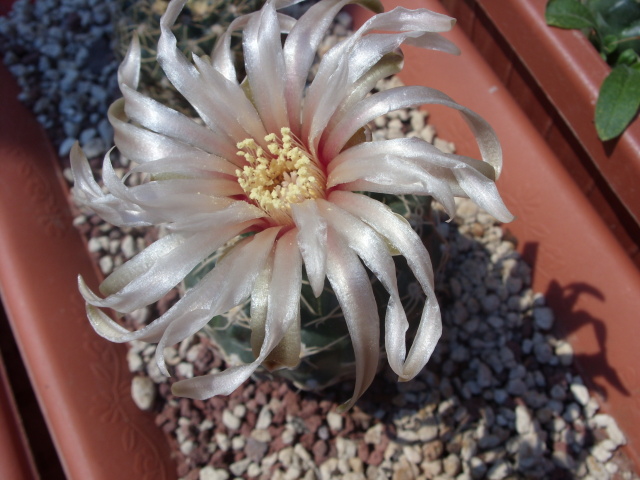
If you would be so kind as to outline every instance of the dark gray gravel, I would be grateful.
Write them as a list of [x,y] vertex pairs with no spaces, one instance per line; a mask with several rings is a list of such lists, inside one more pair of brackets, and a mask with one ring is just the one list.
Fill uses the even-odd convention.
[[[140,408],[157,412],[157,423],[174,447],[180,478],[208,480],[238,478],[291,479],[467,479],[540,478],[627,479],[638,478],[619,448],[626,440],[612,417],[603,413],[573,367],[571,345],[554,335],[554,315],[542,296],[530,290],[530,271],[493,219],[467,201],[462,201],[455,222],[438,224],[449,260],[439,277],[438,292],[443,310],[444,335],[428,367],[414,381],[398,385],[390,372],[384,371],[352,411],[338,415],[335,408],[351,394],[351,385],[329,389],[322,396],[298,391],[283,381],[263,375],[249,381],[230,396],[202,402],[170,396],[170,383],[226,367],[206,335],[199,335],[167,350],[168,363],[175,376],[164,379],[153,362],[153,346],[132,342],[128,358],[133,377],[132,394]],[[22,86],[21,100],[30,106],[50,135],[64,163],[72,143],[78,138],[99,171],[101,156],[112,142],[105,111],[116,94],[115,83],[116,60],[111,54],[111,3],[98,0],[45,0],[34,3],[18,0],[10,16],[0,19],[0,46],[5,62]],[[89,240],[89,248],[105,275],[157,238],[158,231],[116,230],[93,216],[79,213],[75,223]],[[377,121],[376,137],[420,136],[448,151],[454,146],[437,138],[424,113],[404,110]],[[177,291],[160,303],[127,320],[133,329],[168,308],[177,297]],[[321,50],[327,48],[348,31],[349,18],[342,15]],[[128,163],[124,159],[119,168],[122,173]]]

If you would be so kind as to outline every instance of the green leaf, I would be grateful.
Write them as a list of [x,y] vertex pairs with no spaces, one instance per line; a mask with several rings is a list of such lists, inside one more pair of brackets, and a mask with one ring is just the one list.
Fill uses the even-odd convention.
[[635,116],[640,106],[640,71],[625,65],[617,65],[602,84],[596,105],[595,116],[596,129],[601,140],[606,141],[614,138],[620,135]]
[[600,16],[604,22],[607,29],[605,33],[617,33],[627,27],[634,22],[640,19],[640,3],[635,0],[587,0],[585,6],[596,15]]
[[601,52],[605,53],[607,56],[607,60],[609,60],[608,57],[610,55],[617,50],[619,43],[619,38],[614,35],[606,35],[603,39],[601,47]]
[[546,6],[545,17],[547,24],[561,28],[574,29],[593,28],[595,24],[595,18],[589,9],[578,0],[550,0]]
[[632,66],[639,62],[640,62],[640,58],[638,54],[634,50],[629,48],[625,50],[619,55],[616,63],[619,65],[623,64],[628,66]]

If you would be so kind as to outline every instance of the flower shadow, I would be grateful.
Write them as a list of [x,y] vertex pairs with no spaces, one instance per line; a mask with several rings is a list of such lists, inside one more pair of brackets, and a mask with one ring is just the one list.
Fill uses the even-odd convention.
[[[553,279],[549,284],[545,296],[548,302],[560,313],[561,321],[558,326],[559,333],[565,338],[575,334],[584,328],[592,328],[592,335],[582,334],[585,349],[590,350],[594,353],[581,353],[574,355],[575,364],[588,382],[603,398],[607,398],[607,387],[612,387],[625,396],[630,396],[630,392],[625,386],[620,376],[608,359],[607,327],[604,320],[596,317],[587,310],[579,307],[580,302],[585,295],[600,302],[606,302],[605,298],[601,291],[591,285],[581,282],[575,282],[564,285]],[[537,250],[537,245],[531,244],[525,244],[523,251],[523,256],[528,259],[531,264],[535,265]]]

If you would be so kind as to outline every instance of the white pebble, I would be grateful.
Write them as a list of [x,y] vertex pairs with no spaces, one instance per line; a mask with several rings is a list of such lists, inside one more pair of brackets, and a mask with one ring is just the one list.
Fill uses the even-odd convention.
[[242,475],[246,471],[248,467],[251,462],[251,458],[245,458],[243,459],[233,463],[229,466],[229,469],[233,475],[238,476]]
[[573,358],[573,349],[570,343],[564,340],[559,340],[555,347],[555,355],[559,358],[561,365],[566,366],[571,365]]
[[233,412],[234,415],[241,419],[245,416],[247,410],[246,406],[242,404],[239,404],[234,407]]
[[593,422],[596,427],[605,429],[608,435],[610,440],[616,445],[620,446],[626,444],[626,438],[623,432],[621,431],[614,418],[607,414],[598,414],[593,417]]
[[226,470],[221,469],[217,469],[211,466],[206,466],[200,470],[199,475],[199,480],[228,480],[230,476]]
[[332,411],[328,413],[326,419],[327,419],[327,423],[331,431],[338,432],[342,430],[343,426],[343,416],[338,413]]
[[264,406],[260,412],[258,416],[257,421],[255,428],[260,430],[264,430],[268,429],[271,425],[272,419],[272,414],[270,410],[267,406]]
[[176,369],[176,373],[180,376],[187,379],[192,378],[194,375],[194,370],[193,364],[185,362],[182,362],[177,365]]
[[515,410],[516,420],[516,431],[521,435],[523,435],[534,431],[534,427],[532,418],[530,413],[526,407],[522,405],[518,405]]
[[136,405],[142,410],[146,411],[151,409],[155,400],[156,394],[156,390],[154,382],[149,377],[143,376],[137,376],[132,379],[131,392],[132,397]]
[[191,440],[187,440],[180,444],[180,451],[186,456],[190,454],[194,447],[195,446],[193,441]]
[[573,383],[570,385],[570,389],[574,397],[579,404],[583,406],[587,405],[589,398],[589,393],[588,389],[583,384]]
[[231,443],[231,449],[235,451],[237,451],[241,450],[245,447],[246,443],[246,441],[244,437],[240,436],[237,436],[232,438]]
[[106,275],[110,273],[112,271],[114,263],[113,264],[113,259],[109,256],[104,256],[99,259],[99,266],[101,270],[102,273]]
[[241,424],[241,420],[230,411],[225,409],[222,416],[222,421],[224,426],[230,430],[238,430]]
[[135,247],[135,242],[134,238],[130,235],[126,235],[122,241],[120,248],[124,256],[128,259],[134,256],[136,252]]

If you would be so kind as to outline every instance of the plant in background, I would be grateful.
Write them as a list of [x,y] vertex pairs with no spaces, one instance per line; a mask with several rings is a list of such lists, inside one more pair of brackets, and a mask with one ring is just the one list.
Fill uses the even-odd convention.
[[640,3],[636,0],[549,0],[545,13],[547,23],[553,26],[570,29],[582,29],[606,62],[613,68],[601,86],[595,112],[595,123],[598,136],[604,141],[620,136],[636,115],[640,106]]
[[[440,92],[426,87],[399,87],[368,95],[379,80],[402,69],[402,43],[457,54],[457,48],[437,33],[449,30],[455,20],[432,11],[399,9],[375,15],[350,37],[334,46],[323,57],[313,82],[306,83],[318,46],[335,16],[349,0],[322,0],[311,7],[298,21],[277,11],[297,1],[271,0],[258,12],[237,17],[217,42],[210,57],[184,57],[172,29],[186,0],[172,0],[161,20],[158,60],[168,79],[198,112],[198,122],[138,92],[142,51],[136,36],[118,72],[122,96],[108,111],[118,150],[138,165],[132,171],[148,174],[148,182],[132,187],[116,175],[107,154],[103,162],[103,181],[111,193],[105,193],[94,180],[88,162],[77,144],[71,154],[75,198],[114,225],[164,225],[169,233],[109,275],[100,286],[103,299],[78,280],[91,324],[100,335],[117,343],[138,339],[158,343],[156,357],[160,369],[168,375],[162,351],[205,327],[214,318],[213,330],[224,331],[215,319],[225,315],[230,325],[243,324],[251,331],[241,348],[252,356],[224,371],[174,383],[173,393],[199,399],[232,392],[262,364],[272,370],[309,364],[307,353],[325,351],[349,338],[352,358],[342,358],[355,372],[355,392],[344,408],[351,407],[373,380],[379,363],[381,329],[388,363],[402,382],[412,379],[428,361],[442,332],[440,312],[434,292],[432,264],[421,237],[409,224],[407,211],[420,206],[411,196],[433,196],[452,218],[455,212],[454,196],[469,197],[503,222],[512,219],[494,184],[502,165],[501,148],[494,132],[482,118]],[[437,103],[460,111],[475,135],[483,161],[444,152],[418,138],[371,141],[368,123],[392,110]],[[159,299],[187,276],[189,289],[171,309],[142,329],[131,333],[106,315],[104,308],[128,314]],[[306,386],[323,383],[326,377],[342,378],[341,366],[332,362],[307,369],[307,379],[295,379]],[[231,35],[242,30],[245,74],[239,79],[230,50]],[[408,314],[418,306],[416,330],[410,332]],[[383,9],[376,0],[359,2],[378,12]],[[377,306],[374,289],[384,290],[384,300]],[[413,284],[403,305],[402,284]],[[398,273],[394,256],[403,258],[406,266]],[[384,317],[382,330],[378,308]]]

